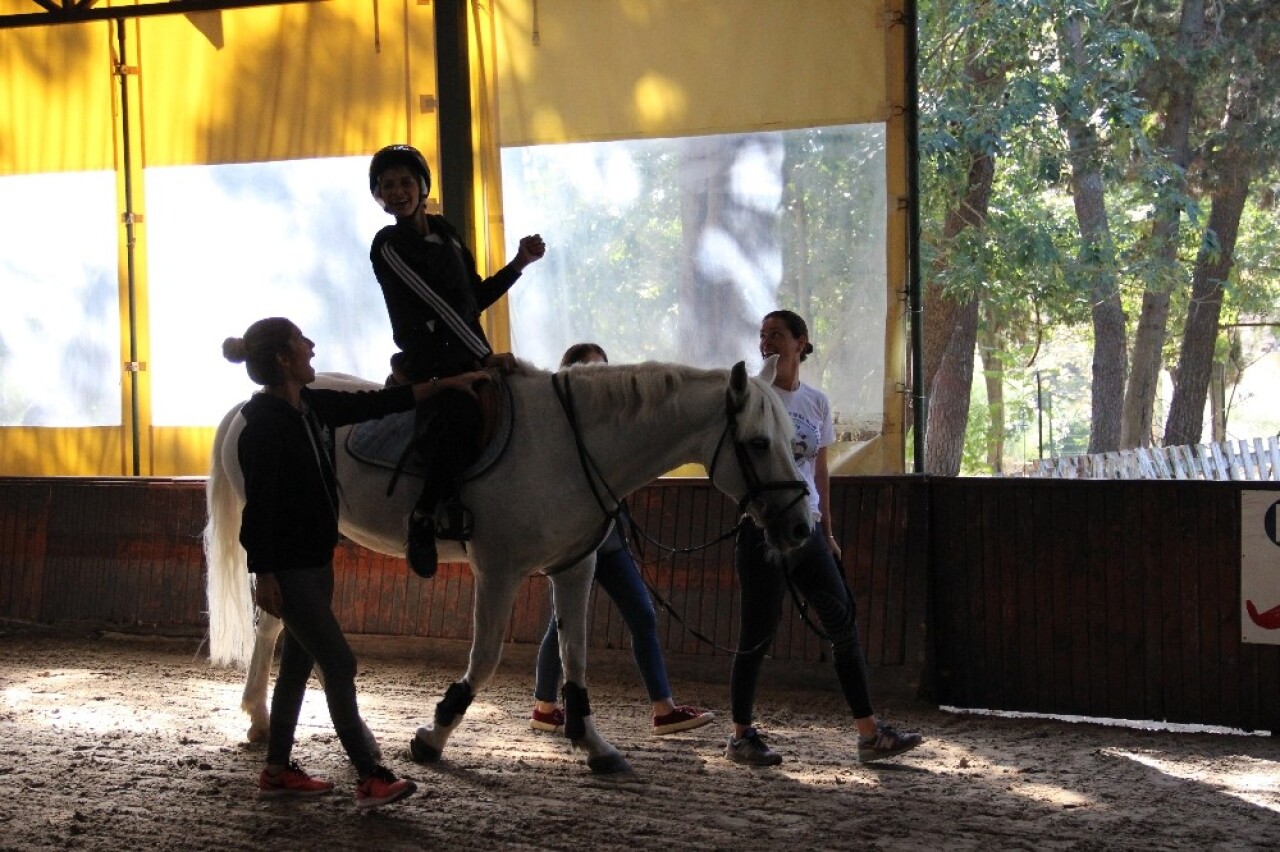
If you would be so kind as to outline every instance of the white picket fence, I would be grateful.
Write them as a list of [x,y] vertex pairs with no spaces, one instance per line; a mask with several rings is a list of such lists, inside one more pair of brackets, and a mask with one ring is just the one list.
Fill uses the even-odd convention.
[[1026,475],[1033,477],[1083,479],[1229,480],[1246,481],[1280,481],[1280,438],[1273,436],[1266,439],[1258,438],[1185,446],[1143,448],[1090,455],[1064,456],[1036,461]]

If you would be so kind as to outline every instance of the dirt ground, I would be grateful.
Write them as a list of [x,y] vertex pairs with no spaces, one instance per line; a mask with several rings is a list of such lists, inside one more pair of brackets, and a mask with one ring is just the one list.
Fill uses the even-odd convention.
[[264,748],[244,742],[247,721],[238,708],[242,674],[209,666],[196,640],[8,626],[0,628],[0,849],[439,849],[885,849],[889,850],[1124,849],[1275,849],[1280,842],[1280,738],[1146,730],[1046,720],[947,713],[927,706],[882,707],[883,716],[926,734],[928,742],[898,762],[864,767],[853,759],[851,726],[833,688],[773,688],[759,696],[759,723],[786,761],[778,768],[754,769],[732,764],[722,755],[728,720],[727,677],[715,683],[676,679],[676,699],[713,707],[720,717],[707,728],[666,738],[652,737],[638,676],[622,654],[595,661],[590,701],[600,726],[629,759],[635,772],[626,778],[594,777],[562,738],[530,731],[531,653],[509,651],[494,685],[479,695],[438,765],[414,765],[406,743],[462,667],[458,649],[421,645],[411,653],[386,653],[386,643],[359,643],[361,708],[395,770],[420,782],[419,795],[370,814],[357,814],[352,797],[354,777],[328,724],[322,692],[308,693],[294,756],[307,768],[339,783],[332,797],[262,804],[253,797]]

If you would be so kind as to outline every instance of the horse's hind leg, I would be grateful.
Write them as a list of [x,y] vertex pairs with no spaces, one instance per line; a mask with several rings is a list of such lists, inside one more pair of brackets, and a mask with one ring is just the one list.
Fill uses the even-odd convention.
[[247,671],[241,706],[242,710],[250,716],[251,724],[247,735],[250,742],[266,742],[269,735],[269,721],[268,690],[277,640],[283,628],[282,621],[264,611],[259,611],[252,656]]
[[473,638],[468,669],[462,680],[452,684],[436,707],[433,723],[419,728],[410,744],[412,757],[419,762],[434,762],[439,760],[447,740],[459,725],[474,696],[480,692],[493,676],[501,655],[503,633],[510,619],[516,593],[523,577],[513,573],[495,577],[483,570],[478,562],[473,565],[475,592],[473,608]]
[[562,664],[564,672],[565,734],[575,749],[586,750],[588,767],[596,773],[630,772],[629,764],[613,745],[598,732],[591,712],[586,685],[586,657],[588,608],[595,562],[593,554],[571,568],[552,576],[553,595],[559,628]]

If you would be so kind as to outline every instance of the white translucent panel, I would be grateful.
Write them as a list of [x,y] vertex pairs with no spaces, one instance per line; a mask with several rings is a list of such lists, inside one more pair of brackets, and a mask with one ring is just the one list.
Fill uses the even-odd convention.
[[121,415],[120,303],[117,276],[117,212],[115,176],[111,172],[81,172],[0,177],[0,336],[0,426],[79,427],[120,425]]
[[150,168],[146,173],[153,421],[162,426],[216,424],[230,406],[256,389],[241,366],[224,360],[220,348],[225,337],[242,335],[251,322],[270,316],[287,316],[316,343],[315,369],[348,373],[382,381],[394,346],[382,296],[368,256],[375,231],[392,221],[370,197],[367,180],[367,156],[235,165]]
[[548,254],[510,291],[515,354],[546,367],[555,367],[567,346],[586,339],[601,343],[615,363],[653,359],[724,368],[744,359],[754,369],[760,365],[757,342],[760,318],[775,307],[795,310],[807,320],[816,352],[806,361],[801,377],[830,395],[842,438],[856,440],[878,433],[883,414],[886,301],[886,204],[884,126],[872,124],[761,133],[507,148],[503,152],[503,193],[508,257],[522,235],[539,231],[548,243]]

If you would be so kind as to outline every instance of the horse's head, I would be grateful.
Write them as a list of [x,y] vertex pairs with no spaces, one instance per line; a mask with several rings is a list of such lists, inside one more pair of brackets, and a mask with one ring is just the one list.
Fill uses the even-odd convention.
[[801,545],[808,539],[812,526],[807,497],[808,489],[794,461],[792,445],[794,426],[781,401],[770,389],[777,356],[769,358],[760,376],[749,378],[743,361],[732,367],[725,405],[727,424],[709,468],[711,481],[723,491],[738,500],[739,511],[747,515],[764,530],[771,543],[785,552]]

